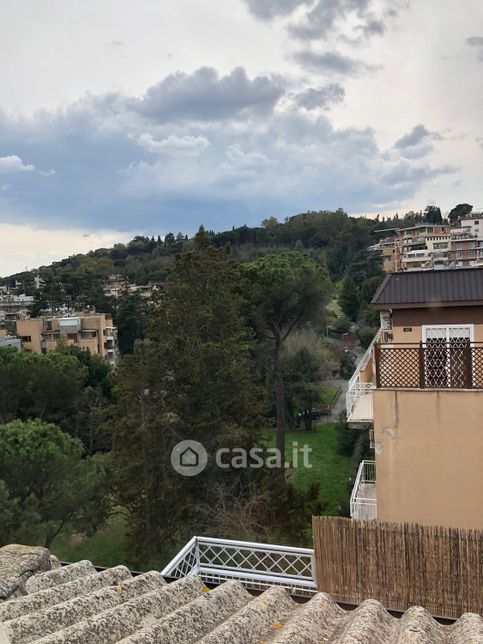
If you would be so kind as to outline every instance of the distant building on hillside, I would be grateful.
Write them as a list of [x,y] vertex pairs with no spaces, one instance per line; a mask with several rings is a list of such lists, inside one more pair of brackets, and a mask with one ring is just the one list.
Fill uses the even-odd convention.
[[24,350],[39,353],[47,353],[57,347],[59,340],[63,339],[69,346],[75,346],[101,356],[114,366],[117,362],[119,357],[117,334],[117,330],[109,316],[101,313],[86,313],[82,312],[61,316],[45,316],[38,318],[17,319],[16,324],[16,334],[20,339]]
[[[371,246],[371,250],[380,252],[383,263],[383,268],[386,273],[394,272],[448,268],[456,268],[481,265],[483,261],[483,212],[463,218],[457,225],[423,223],[409,228],[396,228],[391,230],[391,236],[382,239],[378,244]],[[386,232],[380,229],[379,233]]]

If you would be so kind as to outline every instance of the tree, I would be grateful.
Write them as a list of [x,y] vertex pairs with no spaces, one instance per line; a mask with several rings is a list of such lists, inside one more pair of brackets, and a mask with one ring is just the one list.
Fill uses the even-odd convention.
[[75,356],[54,351],[45,355],[2,348],[0,352],[0,414],[0,423],[5,423],[15,419],[27,420],[36,418],[58,424],[67,431],[72,430],[73,420],[87,373]]
[[345,315],[351,320],[355,321],[358,315],[360,306],[358,289],[354,280],[351,276],[347,276],[344,280],[342,290],[340,297],[340,305]]
[[217,249],[206,243],[206,235],[201,230],[195,240],[194,249],[177,255],[175,267],[160,295],[159,302],[150,316],[147,340],[135,344],[133,355],[124,357],[118,368],[116,388],[117,403],[112,458],[112,470],[118,499],[129,511],[131,527],[128,548],[134,557],[158,557],[184,540],[193,532],[207,530],[210,525],[202,508],[214,503],[213,488],[215,484],[238,485],[249,473],[241,470],[227,472],[217,467],[211,458],[203,473],[194,478],[180,476],[171,466],[170,455],[174,446],[183,439],[200,441],[212,456],[219,447],[230,448],[236,446],[250,449],[257,441],[256,421],[258,409],[258,396],[252,380],[249,350],[250,338],[241,313],[241,298],[237,293],[235,267],[226,248]]
[[424,211],[425,217],[425,221],[432,224],[438,224],[442,223],[442,216],[440,208],[432,205],[428,205]]
[[54,425],[35,420],[26,422],[16,421],[0,426],[0,495],[9,505],[2,511],[6,514],[8,539],[33,543],[42,543],[49,549],[54,538],[67,526],[79,531],[92,532],[101,524],[107,514],[107,481],[104,469],[100,460],[91,458],[83,458],[83,448],[80,441],[72,438]]
[[118,301],[114,320],[118,328],[119,348],[122,354],[132,353],[135,341],[143,339],[145,332],[145,320],[146,314],[145,305],[141,297],[138,293],[134,293],[130,294],[126,292],[121,295]]
[[284,372],[287,398],[296,412],[306,412],[303,417],[306,431],[312,431],[312,411],[320,405],[324,386],[324,382],[328,374],[329,356],[323,342],[313,330],[305,329],[293,334],[286,340],[284,354]]
[[448,219],[451,224],[455,224],[461,219],[462,219],[471,213],[473,209],[472,205],[465,203],[456,205],[448,214]]
[[254,329],[260,340],[268,340],[272,348],[272,359],[270,365],[264,364],[274,381],[276,404],[277,434],[277,445],[283,462],[285,455],[286,404],[282,362],[282,350],[284,343],[293,331],[306,323],[317,319],[331,294],[332,288],[327,272],[306,255],[298,252],[287,252],[283,253],[267,255],[254,262],[240,266],[241,286],[248,305],[248,314]]

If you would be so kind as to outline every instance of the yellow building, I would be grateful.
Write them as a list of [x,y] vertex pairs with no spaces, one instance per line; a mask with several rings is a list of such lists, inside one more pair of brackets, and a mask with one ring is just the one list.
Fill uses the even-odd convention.
[[481,497],[483,486],[483,268],[409,272],[388,275],[373,299],[373,305],[381,311],[381,328],[350,382],[347,397],[348,423],[353,427],[370,428],[375,458],[361,464],[351,497],[351,514],[355,519],[376,518],[381,521],[408,522],[464,528],[483,529],[483,501]]
[[119,357],[117,337],[117,330],[109,316],[105,314],[89,313],[74,313],[66,317],[48,316],[34,318],[20,319],[16,321],[16,334],[21,339],[23,350],[39,353],[46,353],[55,349],[61,339],[69,345],[75,346],[101,356],[115,366]]

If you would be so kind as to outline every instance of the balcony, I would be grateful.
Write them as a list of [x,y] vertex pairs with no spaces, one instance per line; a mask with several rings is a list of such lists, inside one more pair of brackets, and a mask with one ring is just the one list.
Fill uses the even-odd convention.
[[361,360],[349,382],[346,397],[346,411],[348,424],[353,427],[359,427],[372,423],[373,419],[373,390],[375,386],[373,372],[373,350],[375,345],[379,340],[381,336],[381,331],[379,331]]
[[161,574],[166,578],[173,580],[182,578],[188,575],[199,575],[207,583],[216,585],[228,580],[237,579],[248,589],[260,592],[274,585],[286,588],[292,596],[311,597],[317,592],[313,571],[314,550],[303,548],[202,537],[193,537],[164,569]]
[[447,342],[374,344],[376,383],[376,388],[383,389],[483,389],[483,343],[478,343],[461,340]]
[[376,472],[376,466],[375,461],[362,461],[359,466],[350,501],[350,510],[351,518],[357,520],[373,520],[377,518]]

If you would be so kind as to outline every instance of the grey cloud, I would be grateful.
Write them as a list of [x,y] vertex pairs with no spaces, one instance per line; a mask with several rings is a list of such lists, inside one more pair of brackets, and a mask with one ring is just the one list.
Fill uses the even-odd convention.
[[399,149],[403,149],[416,146],[420,144],[424,141],[433,140],[441,140],[441,135],[436,132],[430,132],[423,124],[419,124],[412,129],[409,133],[407,133],[394,144],[394,148]]
[[324,109],[324,110],[328,109],[334,105],[343,102],[345,95],[345,89],[339,84],[335,83],[331,83],[324,86],[316,88],[310,88],[299,93],[295,97],[297,104],[307,110]]
[[313,0],[244,0],[244,1],[251,13],[258,18],[266,20],[291,14],[296,9],[301,6],[312,4]]
[[483,37],[479,36],[475,36],[473,37],[469,37],[466,41],[469,46],[475,48],[477,52],[478,60],[483,62]]
[[302,21],[289,26],[290,33],[299,39],[306,40],[318,39],[326,35],[333,30],[337,21],[346,19],[348,15],[355,12],[359,17],[363,17],[367,9],[370,4],[371,0],[319,0],[314,7],[307,11]]
[[298,52],[294,56],[295,60],[302,66],[315,73],[327,74],[334,74],[344,76],[355,76],[362,73],[370,71],[374,71],[377,67],[351,57],[342,54],[336,51],[328,51],[320,53],[309,50],[303,50]]
[[374,35],[382,35],[385,33],[386,27],[385,23],[381,20],[376,18],[371,18],[363,25],[359,28],[364,38],[368,38]]
[[[371,128],[335,128],[326,115],[291,109],[266,112],[251,111],[241,120],[238,115],[218,121],[184,120],[161,121],[142,118],[129,107],[135,98],[118,96],[100,99],[90,98],[56,113],[43,113],[22,121],[0,114],[0,138],[3,150],[13,150],[19,158],[38,168],[56,167],[57,174],[47,179],[32,170],[8,174],[8,189],[0,194],[0,220],[42,224],[77,227],[80,221],[87,232],[102,229],[152,231],[181,230],[191,233],[201,222],[214,229],[223,229],[233,225],[256,224],[270,212],[283,216],[306,209],[345,207],[351,211],[382,209],[416,194],[428,179],[452,171],[447,167],[435,167],[419,160],[403,159],[400,150],[382,151]],[[313,88],[329,95],[340,96],[340,89]]]
[[243,68],[236,68],[228,75],[220,77],[214,68],[203,67],[189,75],[181,72],[168,76],[159,83],[149,88],[142,99],[129,99],[126,104],[132,110],[160,122],[188,119],[199,120],[217,120],[231,117],[249,111],[269,112],[285,91],[276,80],[267,76],[258,76],[251,81]]

